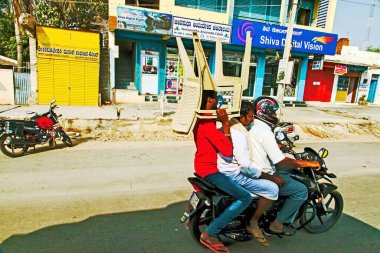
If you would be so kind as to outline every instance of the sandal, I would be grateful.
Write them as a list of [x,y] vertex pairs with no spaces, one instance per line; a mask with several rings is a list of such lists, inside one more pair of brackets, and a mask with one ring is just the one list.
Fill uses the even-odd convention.
[[263,246],[265,247],[269,247],[270,245],[270,244],[266,239],[261,230],[261,229],[250,228],[248,225],[247,230],[248,232],[253,235],[258,242]]
[[280,237],[284,235],[285,236],[293,236],[296,232],[296,230],[291,228],[288,226],[284,226],[282,231],[280,232],[274,231],[269,228],[268,227],[268,232],[273,235],[276,235]]
[[226,248],[222,242],[212,243],[205,241],[201,236],[200,241],[204,246],[205,246],[211,250],[216,253],[229,253],[229,249],[227,247]]

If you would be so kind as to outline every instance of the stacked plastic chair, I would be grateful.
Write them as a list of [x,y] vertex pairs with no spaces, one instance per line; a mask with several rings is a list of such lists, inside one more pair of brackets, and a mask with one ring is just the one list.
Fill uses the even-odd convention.
[[248,88],[248,80],[252,39],[249,32],[247,32],[245,50],[242,66],[241,77],[223,76],[223,59],[222,44],[220,40],[216,41],[215,73],[213,79],[198,34],[193,31],[193,40],[198,77],[195,73],[183,44],[181,38],[176,37],[180,58],[183,65],[183,88],[181,97],[176,114],[174,116],[172,124],[173,130],[178,133],[189,134],[192,130],[196,122],[197,118],[216,118],[216,110],[202,110],[200,109],[203,92],[205,90],[213,90],[219,92],[227,92],[233,96],[233,103],[231,108],[225,109],[230,117],[235,117],[240,115],[240,109],[242,94],[243,91]]

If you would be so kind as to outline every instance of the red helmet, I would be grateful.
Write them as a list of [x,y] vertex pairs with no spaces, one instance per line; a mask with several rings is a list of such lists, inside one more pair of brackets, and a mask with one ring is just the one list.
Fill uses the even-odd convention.
[[277,100],[271,97],[264,96],[260,96],[262,97],[259,97],[253,102],[255,111],[254,109],[255,118],[257,118],[263,121],[268,124],[275,125],[277,124],[279,120],[276,116],[276,112],[279,108],[279,104]]

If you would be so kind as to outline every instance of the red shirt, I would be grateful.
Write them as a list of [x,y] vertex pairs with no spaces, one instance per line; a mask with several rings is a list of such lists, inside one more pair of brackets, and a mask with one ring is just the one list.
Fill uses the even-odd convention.
[[218,173],[217,162],[217,153],[219,152],[225,156],[232,156],[233,152],[233,148],[232,144],[228,138],[220,131],[216,127],[215,121],[208,119],[200,119],[197,123],[193,130],[195,143],[197,148],[195,155],[194,163],[195,171],[199,176],[203,178],[210,174]]

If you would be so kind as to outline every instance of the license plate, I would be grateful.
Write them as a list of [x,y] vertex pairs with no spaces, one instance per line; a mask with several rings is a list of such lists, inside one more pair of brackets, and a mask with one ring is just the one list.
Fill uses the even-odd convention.
[[190,197],[189,201],[191,205],[195,210],[199,202],[199,199],[197,195],[196,196],[196,192],[193,192]]

